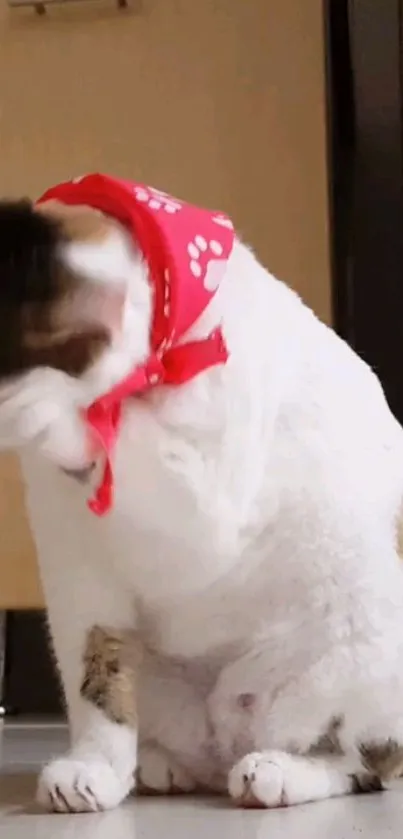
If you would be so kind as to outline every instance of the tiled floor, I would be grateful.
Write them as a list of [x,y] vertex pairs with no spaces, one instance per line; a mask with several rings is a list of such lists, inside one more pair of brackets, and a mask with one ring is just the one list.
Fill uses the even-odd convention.
[[4,734],[1,754],[0,791],[0,839],[99,839],[195,839],[220,838],[227,834],[233,839],[346,839],[357,839],[360,834],[367,839],[397,839],[402,836],[403,814],[403,787],[377,796],[344,799],[274,812],[237,811],[219,799],[144,799],[132,800],[115,812],[96,815],[64,816],[41,814],[34,803],[35,776],[39,765],[49,757],[62,751],[67,740],[65,730],[59,726],[20,725],[8,727]]

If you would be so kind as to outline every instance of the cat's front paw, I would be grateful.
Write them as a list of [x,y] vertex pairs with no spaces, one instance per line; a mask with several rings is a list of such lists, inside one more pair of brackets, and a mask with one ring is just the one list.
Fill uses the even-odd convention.
[[134,775],[124,778],[120,777],[114,769],[101,755],[99,759],[93,758],[86,760],[80,760],[72,757],[55,760],[45,767],[39,779],[37,798],[39,803],[48,811],[62,813],[71,813],[94,812],[112,809],[116,807],[127,797],[134,785]]

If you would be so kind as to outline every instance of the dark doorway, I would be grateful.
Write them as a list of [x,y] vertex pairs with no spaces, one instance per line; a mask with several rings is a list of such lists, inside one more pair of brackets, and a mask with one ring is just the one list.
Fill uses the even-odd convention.
[[8,715],[61,715],[63,711],[62,695],[53,655],[50,646],[45,614],[41,611],[16,611],[8,613],[7,618],[6,666],[4,692],[4,704]]
[[402,311],[403,295],[403,201],[402,84],[402,0],[328,0],[325,4],[325,43],[327,62],[327,87],[329,130],[329,171],[331,186],[331,205],[334,307],[336,328],[372,366],[381,378],[391,407],[398,418],[403,422],[403,378],[401,372],[403,349]]

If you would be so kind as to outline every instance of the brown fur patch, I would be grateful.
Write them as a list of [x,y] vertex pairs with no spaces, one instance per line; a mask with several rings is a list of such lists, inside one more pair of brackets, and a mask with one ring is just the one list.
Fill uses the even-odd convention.
[[376,792],[383,792],[383,787],[380,778],[376,775],[364,772],[359,773],[355,773],[351,775],[351,792],[356,795],[369,794]]
[[0,344],[0,381],[39,367],[53,367],[74,376],[80,376],[99,356],[111,341],[111,327],[103,315],[108,302],[102,298],[103,289],[68,268],[62,258],[63,247],[70,241],[99,240],[105,236],[113,223],[100,214],[88,208],[65,207],[53,201],[40,209],[27,201],[14,202],[0,202],[0,330],[2,337]]
[[8,352],[5,365],[1,365],[1,376],[18,374],[39,367],[50,367],[64,372],[74,377],[78,377],[94,363],[110,343],[110,335],[109,330],[101,325],[80,326],[76,329],[59,329],[55,326],[57,305],[49,311],[48,324],[34,324],[26,331],[20,327],[19,335],[15,330],[7,348]]
[[136,689],[137,673],[139,661],[139,650],[132,637],[125,633],[118,633],[95,625],[88,633],[83,660],[84,666],[84,676],[81,687],[81,695],[104,712],[106,716],[114,722],[136,727],[137,721]]
[[72,376],[80,376],[99,356],[109,343],[109,332],[104,328],[95,326],[75,332],[67,329],[55,330],[31,331],[25,332],[22,338],[26,368],[49,367],[62,370]]
[[364,765],[367,769],[386,781],[401,777],[403,772],[403,746],[393,739],[389,739],[382,743],[372,742],[360,744],[359,751]]
[[[54,300],[49,310],[46,327],[39,331],[37,313],[27,309],[25,313],[26,326],[23,336],[23,343],[27,358],[26,365],[30,367],[47,366],[62,370],[73,376],[80,376],[99,356],[109,343],[110,337],[108,330],[100,325],[87,324],[75,326],[68,321],[74,297],[80,294],[81,281],[61,263],[58,267],[57,286],[59,290],[59,298]],[[87,206],[71,206],[52,200],[37,206],[35,211],[55,221],[59,225],[61,238],[65,241],[86,242],[100,242],[108,236],[112,227],[115,223],[101,213]]]
[[315,757],[317,756],[326,755],[342,756],[344,753],[341,744],[339,734],[344,720],[340,717],[336,717],[331,720],[325,733],[319,737],[318,741],[311,747],[308,754]]
[[[85,293],[84,282],[60,262],[55,268],[54,282],[57,295],[47,306],[40,304],[27,304],[21,310],[21,354],[26,368],[46,366],[61,370],[73,376],[79,376],[94,363],[110,341],[110,335],[108,329],[100,324],[77,323],[72,316],[80,311],[79,301]],[[92,224],[94,215],[91,211],[83,212],[83,219],[91,223],[87,226],[81,223],[81,215],[74,213],[75,208],[62,208],[73,211],[70,221],[77,224],[76,234],[78,239],[80,230],[83,237],[91,232],[95,235],[96,226]],[[67,236],[67,230],[63,230],[63,238]]]
[[68,241],[85,242],[101,242],[109,235],[113,226],[115,226],[115,222],[98,211],[86,206],[73,206],[64,204],[55,200],[51,200],[38,205],[36,209],[39,213],[57,221],[60,225],[62,233]]

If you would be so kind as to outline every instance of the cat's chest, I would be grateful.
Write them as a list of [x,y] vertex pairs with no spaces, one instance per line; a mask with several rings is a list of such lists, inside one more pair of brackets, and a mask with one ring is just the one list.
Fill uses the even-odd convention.
[[248,645],[256,630],[256,602],[253,609],[253,600],[246,591],[242,593],[228,578],[210,587],[191,594],[170,597],[137,599],[137,612],[138,626],[146,645],[161,655],[189,661],[206,658],[212,663],[230,659],[233,654],[239,655],[244,647]]
[[230,658],[232,651],[242,645],[239,628],[235,629],[234,623],[228,614],[221,613],[206,603],[192,601],[175,605],[177,606],[141,610],[139,618],[139,628],[147,646],[159,654],[171,658],[186,661],[208,658],[210,665],[216,658],[219,663]]

